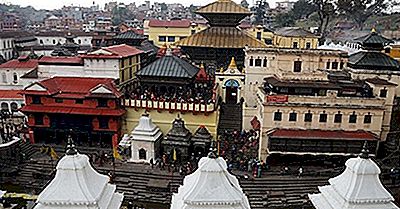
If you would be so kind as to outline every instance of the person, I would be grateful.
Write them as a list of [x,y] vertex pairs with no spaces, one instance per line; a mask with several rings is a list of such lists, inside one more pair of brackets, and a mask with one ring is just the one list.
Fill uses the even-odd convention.
[[154,166],[154,162],[152,157],[150,160],[151,167],[153,170]]
[[397,175],[396,172],[396,168],[392,167],[394,168],[391,168],[390,173],[390,177],[393,185],[397,184],[396,183],[396,179]]
[[300,178],[301,177],[303,172],[303,168],[300,166],[298,170],[298,178]]

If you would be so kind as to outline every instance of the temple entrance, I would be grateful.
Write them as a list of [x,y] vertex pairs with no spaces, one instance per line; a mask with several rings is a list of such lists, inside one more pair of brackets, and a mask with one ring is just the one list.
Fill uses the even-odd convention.
[[228,104],[236,104],[238,101],[238,92],[239,86],[240,86],[238,81],[231,79],[227,81],[226,80],[225,87],[225,91],[226,89],[225,96],[225,102]]

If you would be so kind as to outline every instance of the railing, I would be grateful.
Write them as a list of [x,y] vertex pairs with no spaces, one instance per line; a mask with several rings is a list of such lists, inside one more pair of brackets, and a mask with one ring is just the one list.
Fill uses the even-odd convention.
[[213,89],[213,95],[210,102],[199,102],[197,103],[185,101],[186,102],[172,101],[146,100],[138,99],[123,99],[122,104],[126,107],[132,107],[136,109],[156,110],[160,112],[162,111],[177,112],[191,112],[194,114],[201,113],[208,114],[217,110],[219,104],[218,103],[219,92],[218,91],[218,85],[215,85]]

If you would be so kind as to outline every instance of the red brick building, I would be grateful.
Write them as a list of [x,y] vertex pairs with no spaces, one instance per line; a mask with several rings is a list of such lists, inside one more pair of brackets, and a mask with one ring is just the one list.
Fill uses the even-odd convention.
[[28,116],[28,122],[31,143],[64,144],[68,133],[72,130],[73,136],[78,144],[85,146],[111,147],[112,141],[118,138],[121,133],[121,118],[126,111],[121,107],[119,99],[121,95],[116,88],[111,78],[87,78],[65,77],[55,77],[49,79],[34,83],[25,88],[23,92],[25,99],[25,106],[20,110]]

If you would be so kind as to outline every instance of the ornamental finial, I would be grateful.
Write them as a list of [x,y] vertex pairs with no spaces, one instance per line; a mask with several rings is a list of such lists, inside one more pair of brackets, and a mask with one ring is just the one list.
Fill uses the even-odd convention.
[[211,143],[208,155],[206,155],[210,158],[215,159],[218,157],[216,152],[217,150],[215,145],[215,141],[217,140],[212,140]]
[[77,150],[73,141],[72,138],[71,133],[70,135],[69,133],[68,140],[66,148],[66,155],[75,155],[77,154]]
[[360,158],[367,159],[369,158],[369,154],[368,143],[369,142],[365,141],[360,155],[359,156]]

